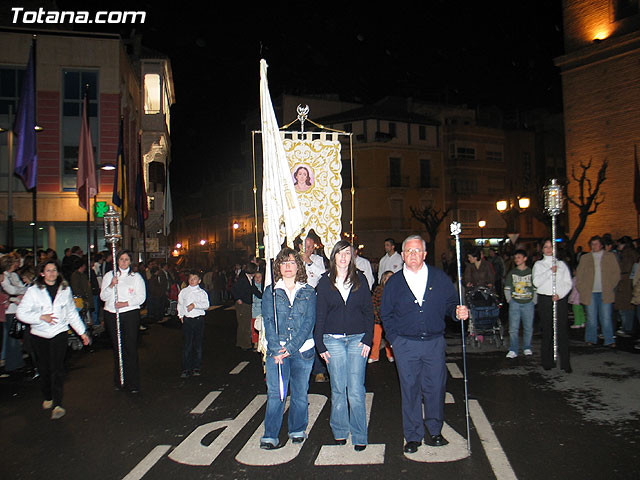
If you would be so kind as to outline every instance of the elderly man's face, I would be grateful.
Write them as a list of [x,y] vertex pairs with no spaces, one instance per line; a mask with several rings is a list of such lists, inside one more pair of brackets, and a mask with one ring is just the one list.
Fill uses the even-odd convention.
[[404,262],[409,270],[416,271],[420,269],[424,263],[427,253],[424,249],[422,241],[417,239],[413,239],[406,242],[403,249],[402,256]]

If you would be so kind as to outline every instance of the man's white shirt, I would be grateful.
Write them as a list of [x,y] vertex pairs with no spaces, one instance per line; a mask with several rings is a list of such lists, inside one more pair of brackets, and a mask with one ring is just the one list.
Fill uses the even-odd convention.
[[315,254],[311,254],[310,257],[311,263],[305,263],[306,270],[307,276],[307,282],[311,287],[315,288],[319,282],[320,278],[325,271],[325,268],[323,258],[319,255]]
[[379,262],[378,276],[378,280],[381,284],[381,280],[382,274],[386,271],[391,271],[395,273],[401,269],[403,265],[403,261],[401,256],[398,252],[394,252],[394,254],[390,256],[386,254],[381,258]]

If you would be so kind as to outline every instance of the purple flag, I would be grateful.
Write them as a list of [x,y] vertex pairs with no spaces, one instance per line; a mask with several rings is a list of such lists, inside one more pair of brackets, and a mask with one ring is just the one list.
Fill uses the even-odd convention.
[[13,130],[17,137],[17,147],[15,163],[15,173],[20,176],[27,190],[31,190],[36,187],[37,165],[36,133],[35,128],[36,124],[35,107],[35,71],[33,59],[33,44],[30,50],[28,63],[23,82],[23,86]]

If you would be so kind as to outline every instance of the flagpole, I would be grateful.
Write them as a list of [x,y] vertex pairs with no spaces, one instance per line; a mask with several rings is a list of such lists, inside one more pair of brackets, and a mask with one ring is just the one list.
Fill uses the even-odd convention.
[[[90,280],[91,260],[91,229],[90,206],[90,188],[89,169],[84,167],[85,179],[86,208],[87,216],[86,220],[87,240],[87,274]],[[83,113],[87,125],[88,135],[91,136],[91,133],[89,121],[89,101],[88,96],[89,84],[85,84],[84,95],[84,104]]]
[[[37,172],[36,175],[36,186],[34,186],[32,193],[32,205],[33,227],[33,250],[34,258],[37,258],[37,247],[38,243],[37,238],[38,227],[37,222]],[[37,86],[36,82],[37,74],[37,42],[36,35],[33,35],[32,43],[33,53],[33,70],[34,92],[34,129],[37,124]],[[37,145],[37,138],[36,143]]]
[[[13,230],[13,180],[14,176],[13,171],[14,167],[13,152],[13,128],[9,128],[7,140],[8,142],[8,163],[9,167],[8,172],[8,200],[7,233],[7,247],[9,251],[13,251],[13,237],[14,239]],[[9,125],[13,125],[13,105],[9,105],[8,117]]]

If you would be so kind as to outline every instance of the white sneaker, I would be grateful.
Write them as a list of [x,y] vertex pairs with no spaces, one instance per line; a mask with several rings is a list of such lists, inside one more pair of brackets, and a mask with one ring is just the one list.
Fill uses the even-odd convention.
[[525,349],[523,353],[524,353],[525,356],[529,356],[533,355],[533,353],[531,349]]
[[62,417],[66,414],[66,410],[63,407],[57,406],[52,410],[51,417],[51,419],[54,420],[58,419]]
[[506,356],[506,358],[512,359],[517,357],[518,356],[517,353],[513,352],[514,351],[509,351]]

